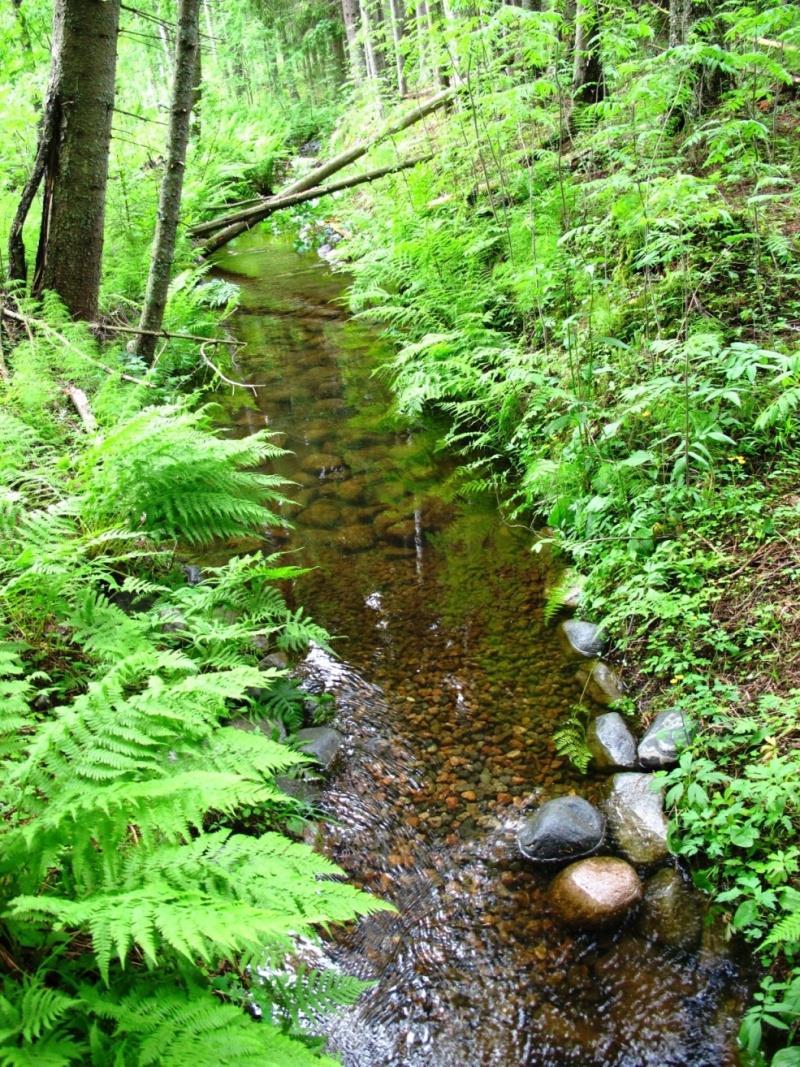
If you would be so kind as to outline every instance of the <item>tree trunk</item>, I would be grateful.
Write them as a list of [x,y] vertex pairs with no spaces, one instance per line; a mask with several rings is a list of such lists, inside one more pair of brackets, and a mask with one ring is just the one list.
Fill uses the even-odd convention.
[[691,0],[670,0],[669,7],[669,46],[674,47],[683,45],[687,43],[690,20]]
[[168,156],[161,184],[156,230],[143,309],[139,325],[140,330],[150,332],[141,334],[136,347],[137,354],[146,361],[152,360],[157,338],[152,335],[161,329],[165,309],[178,225],[192,107],[197,89],[195,82],[199,44],[199,19],[201,0],[179,0],[178,27],[168,139]]
[[604,97],[603,75],[599,52],[599,38],[595,0],[578,0],[575,21],[573,84],[573,93],[576,100],[585,103],[596,103]]
[[193,93],[191,119],[191,132],[195,139],[199,140],[202,134],[201,111],[203,82],[202,69],[202,43],[198,32],[198,43],[196,53],[193,80]]
[[374,11],[370,10],[370,0],[359,0],[359,5],[363,30],[364,48],[366,59],[367,76],[371,79],[377,79],[383,70],[383,56],[376,42]]
[[402,50],[402,44],[405,28],[405,14],[403,0],[390,0],[390,7],[393,47],[397,80],[398,92],[401,97],[406,95],[407,87],[404,65],[404,58]]
[[9,272],[12,279],[25,281],[27,270],[22,228],[40,182],[44,182],[42,217],[32,291],[36,296],[45,290],[55,290],[75,318],[95,319],[99,294],[108,163],[114,95],[120,0],[55,0],[51,70],[34,167],[23,192],[9,235]]
[[358,0],[342,0],[342,9],[348,52],[351,77],[356,82],[363,80],[365,67],[363,50],[358,40],[359,24],[359,5]]

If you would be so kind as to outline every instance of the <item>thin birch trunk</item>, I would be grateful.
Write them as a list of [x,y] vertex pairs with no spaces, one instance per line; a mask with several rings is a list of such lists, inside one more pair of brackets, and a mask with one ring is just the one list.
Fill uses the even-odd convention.
[[401,97],[407,94],[407,83],[405,73],[402,45],[405,29],[405,16],[403,0],[390,0],[390,8],[392,35],[398,91]]
[[138,329],[146,332],[139,337],[136,347],[137,354],[148,362],[152,360],[157,338],[152,335],[161,329],[166,304],[177,233],[192,109],[196,91],[195,79],[199,44],[199,17],[201,0],[179,0],[178,31],[168,138],[168,155],[161,185],[156,229],[144,304]]

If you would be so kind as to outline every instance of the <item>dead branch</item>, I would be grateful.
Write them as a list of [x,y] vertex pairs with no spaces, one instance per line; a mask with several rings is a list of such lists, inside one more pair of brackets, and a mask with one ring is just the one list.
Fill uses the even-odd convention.
[[431,155],[426,155],[335,182],[328,185],[306,189],[290,195],[284,194],[271,198],[258,207],[237,213],[236,220],[217,232],[200,247],[203,254],[208,255],[219,249],[235,237],[279,210],[373,181],[388,174],[404,170],[431,159]]
[[90,356],[63,334],[41,320],[34,319],[13,311],[7,307],[0,306],[0,318],[4,317],[22,323],[28,335],[30,342],[34,342],[32,327],[37,328],[47,335],[55,339],[75,352],[92,365],[111,375],[119,375],[121,379],[146,388],[154,388],[152,383],[119,371]]
[[70,384],[64,387],[64,391],[71,401],[79,415],[86,431],[90,434],[96,433],[97,429],[97,421],[91,409],[87,395],[83,390]]
[[206,365],[225,383],[233,387],[251,390],[256,397],[258,389],[267,388],[266,384],[244,383],[233,380],[229,378],[210,360],[205,351],[205,345],[200,344],[200,351],[201,357]]
[[[413,125],[434,111],[448,104],[459,90],[451,88],[434,96],[398,120],[384,127],[375,137],[359,143],[315,168],[282,190],[270,200],[287,197],[320,186],[324,179],[347,166],[364,155],[382,141]],[[236,221],[241,213],[234,215],[227,214],[202,224],[203,229],[193,228],[192,233],[206,233],[229,226]]]
[[128,326],[116,325],[106,323],[90,322],[89,327],[98,331],[109,331],[141,336],[150,336],[158,338],[190,340],[212,345],[244,346],[244,342],[238,341],[232,338],[210,338],[189,333],[167,331],[163,329],[159,330],[144,330]]

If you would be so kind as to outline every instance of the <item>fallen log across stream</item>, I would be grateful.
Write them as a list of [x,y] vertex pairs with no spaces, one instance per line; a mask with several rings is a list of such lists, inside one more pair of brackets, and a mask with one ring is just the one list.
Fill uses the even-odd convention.
[[[430,154],[414,158],[322,186],[313,187],[290,194],[283,194],[264,200],[257,209],[247,209],[230,216],[231,221],[200,246],[202,253],[208,255],[218,250],[235,237],[279,210],[342,190],[373,181],[390,173],[396,173],[429,160],[433,157]],[[192,232],[195,236],[208,231],[196,227]],[[203,227],[209,227],[210,223],[204,223]]]
[[253,206],[200,223],[190,229],[191,235],[197,237],[212,233],[216,235],[200,245],[204,255],[214,252],[236,236],[280,209],[376,179],[390,173],[408,168],[430,157],[426,156],[402,162],[328,185],[320,184],[327,178],[363,156],[382,141],[418,122],[436,110],[447,105],[455,95],[458,89],[450,88],[434,96],[401,118],[386,126],[373,138],[361,142],[318,166],[273,196],[254,203]]

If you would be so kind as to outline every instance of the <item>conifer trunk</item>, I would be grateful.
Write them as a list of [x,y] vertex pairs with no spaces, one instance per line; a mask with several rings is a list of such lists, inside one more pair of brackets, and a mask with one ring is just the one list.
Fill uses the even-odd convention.
[[354,81],[362,81],[364,74],[364,55],[358,40],[359,22],[359,5],[358,0],[342,0],[342,12],[346,38],[351,76]]
[[398,91],[399,96],[405,96],[407,91],[407,85],[404,66],[404,57],[402,51],[402,42],[405,30],[405,13],[403,0],[390,0],[390,9],[392,36]]
[[144,303],[139,329],[146,332],[139,337],[136,348],[138,355],[147,361],[152,360],[157,339],[156,335],[162,326],[176,241],[192,108],[197,92],[196,78],[198,67],[200,0],[179,0],[178,29],[168,139],[168,155],[161,184],[156,229]]
[[27,270],[22,228],[40,183],[44,183],[42,217],[32,289],[36,296],[49,289],[57,292],[73,316],[91,320],[96,317],[99,294],[108,163],[113,110],[120,0],[56,0],[54,12],[51,71],[33,170],[25,186],[9,235],[9,273],[14,280],[25,281]]

